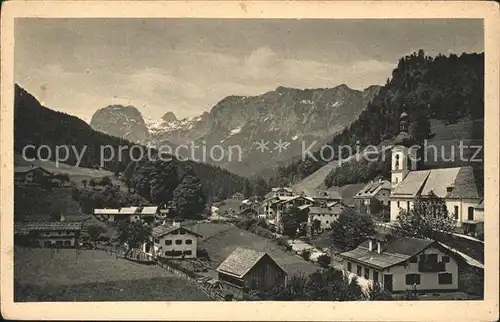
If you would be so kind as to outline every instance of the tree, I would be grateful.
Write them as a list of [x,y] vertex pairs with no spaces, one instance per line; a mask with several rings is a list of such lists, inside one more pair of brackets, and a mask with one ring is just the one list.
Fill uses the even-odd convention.
[[394,228],[397,234],[403,236],[408,236],[424,238],[438,239],[442,232],[447,233],[452,232],[455,226],[454,220],[449,214],[444,200],[438,197],[430,190],[428,196],[420,196],[415,200],[413,208],[408,211],[402,209],[397,217],[396,223]]
[[126,252],[125,257],[134,249],[138,248],[144,243],[148,241],[151,234],[151,227],[147,223],[140,221],[134,221],[132,222],[123,222],[119,227],[119,240],[122,245],[126,244],[128,247]]
[[262,178],[258,178],[255,183],[253,188],[253,192],[257,197],[262,198],[263,198],[268,191],[269,190],[266,181]]
[[177,216],[184,219],[194,219],[201,218],[205,205],[205,198],[200,181],[194,174],[187,174],[173,192],[173,203]]
[[90,185],[94,190],[97,184],[95,179],[90,179],[89,183],[89,187]]
[[315,234],[314,233],[318,234],[321,228],[321,221],[319,219],[315,219],[312,221],[311,228],[311,235]]
[[245,198],[248,198],[252,196],[252,189],[250,185],[250,183],[248,179],[245,179],[243,190],[243,192],[242,192]]
[[329,266],[331,262],[331,257],[325,254],[323,254],[319,256],[317,260],[318,264],[322,267],[326,267],[325,268]]
[[85,189],[87,186],[88,181],[86,180],[82,180],[82,183],[84,186]]
[[105,186],[112,185],[112,183],[111,179],[107,176],[106,176],[102,178],[99,183],[101,186]]
[[366,296],[367,300],[373,301],[384,300],[393,300],[393,298],[391,294],[381,286],[379,282],[373,282],[375,283],[370,283],[368,286],[368,291],[367,289]]
[[154,169],[150,173],[148,177],[150,178],[150,191],[149,193],[151,201],[155,204],[160,204],[165,203],[171,200],[173,196],[173,193],[179,182],[178,177],[178,170],[177,166],[174,162],[160,161],[156,161],[154,164]]
[[375,226],[371,217],[366,215],[360,214],[350,209],[346,209],[339,215],[338,219],[332,225],[331,238],[333,245],[341,250],[349,250],[355,248],[369,237],[375,234]]
[[293,239],[297,236],[297,230],[301,227],[301,223],[307,222],[307,212],[300,211],[297,207],[291,207],[283,210],[282,218],[283,234],[289,236]]
[[100,225],[90,225],[92,226],[88,226],[87,231],[91,241],[95,243],[99,238],[103,234],[106,232],[106,228]]
[[308,250],[303,250],[302,255],[302,256],[305,261],[309,261],[310,259],[311,252]]
[[370,214],[374,215],[378,214],[382,211],[383,205],[377,198],[371,198],[369,206]]

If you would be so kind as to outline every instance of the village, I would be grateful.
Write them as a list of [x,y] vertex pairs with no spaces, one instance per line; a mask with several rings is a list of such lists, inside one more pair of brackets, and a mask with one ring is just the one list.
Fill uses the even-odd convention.
[[[168,205],[131,205],[118,208],[94,208],[91,216],[80,221],[69,213],[62,214],[49,221],[16,221],[14,232],[16,246],[31,252],[49,252],[51,259],[73,251],[75,257],[105,253],[110,260],[131,262],[145,267],[156,266],[186,280],[213,300],[249,300],[254,291],[264,293],[278,285],[288,285],[297,273],[312,274],[330,269],[343,272],[351,281],[353,277],[365,292],[378,286],[396,298],[413,297],[421,299],[475,298],[462,287],[464,272],[482,272],[484,217],[484,201],[474,185],[474,175],[470,167],[442,168],[419,171],[404,140],[408,137],[405,112],[400,119],[400,132],[392,148],[391,179],[377,178],[356,191],[346,195],[334,190],[297,191],[294,187],[274,187],[262,198],[251,196],[247,198],[239,191],[229,199],[209,204],[209,210],[198,220],[180,220],[171,217]],[[441,199],[455,226],[454,231],[446,233],[440,240],[397,235],[392,233],[401,211],[409,212],[417,206],[419,198],[432,197]],[[332,229],[349,216],[369,217],[376,229],[357,245],[341,247],[335,244]],[[15,186],[34,186],[51,184],[61,189],[71,186],[71,176],[54,173],[41,166],[15,167]],[[108,177],[102,184],[113,184]]]

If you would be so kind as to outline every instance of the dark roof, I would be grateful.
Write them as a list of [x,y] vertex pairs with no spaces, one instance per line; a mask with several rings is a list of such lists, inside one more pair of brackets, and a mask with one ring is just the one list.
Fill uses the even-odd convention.
[[152,233],[153,237],[158,238],[163,236],[174,232],[175,231],[182,229],[189,233],[198,237],[202,237],[201,235],[194,232],[184,227],[180,226],[171,226],[164,225],[156,227],[152,228]]
[[262,258],[267,257],[276,264],[276,266],[286,274],[286,273],[267,253],[248,248],[242,247],[238,247],[222,262],[216,270],[219,272],[235,276],[236,277],[241,278],[247,274]]
[[469,198],[474,199],[479,198],[479,194],[477,188],[472,167],[467,166],[465,167],[461,167],[455,179],[454,185],[454,189],[446,196],[449,198]]
[[332,210],[326,207],[310,207],[309,209],[309,213],[310,215],[315,214],[336,214]]
[[82,229],[82,222],[23,222],[21,223],[15,223],[14,228],[14,233],[23,233],[33,231],[45,231],[72,230],[77,231]]
[[389,190],[391,189],[391,185],[389,181],[385,180],[379,180],[381,181],[376,181],[368,183],[368,184],[364,187],[353,197],[356,198],[371,198],[375,196],[381,189],[385,189]]
[[369,240],[367,240],[360,245],[356,249],[340,254],[340,255],[351,260],[362,263],[369,266],[374,266],[378,268],[385,268],[390,267],[405,261],[421,252],[432,245],[438,243],[433,240],[405,237],[401,237],[389,241],[385,243],[380,254],[376,251],[369,251]]
[[484,211],[484,199],[482,199],[480,203],[476,206],[474,207],[477,209],[483,209]]
[[39,166],[34,167],[26,166],[15,166],[14,168],[14,172],[17,173],[27,173],[31,171],[38,170],[40,170],[48,174],[52,174],[51,172]]

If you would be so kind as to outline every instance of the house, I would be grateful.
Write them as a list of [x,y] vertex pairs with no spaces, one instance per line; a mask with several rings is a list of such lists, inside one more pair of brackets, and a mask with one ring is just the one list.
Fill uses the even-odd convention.
[[40,184],[45,177],[49,179],[52,177],[52,173],[45,169],[41,167],[25,166],[18,166],[14,168],[14,179],[15,183],[20,184]]
[[286,283],[287,274],[267,253],[248,248],[238,247],[218,266],[217,270],[219,280],[223,282],[225,286],[233,291],[237,295],[241,295],[247,290],[259,290],[264,291]]
[[378,282],[387,290],[391,292],[403,292],[412,288],[415,283],[417,291],[453,291],[458,289],[458,268],[457,257],[446,248],[434,240],[405,237],[389,239],[385,237],[374,236],[352,250],[340,254],[343,260],[343,269],[351,276],[358,276],[361,284]]
[[82,222],[24,222],[14,224],[14,234],[16,243],[41,247],[74,247],[76,244],[82,228]]
[[468,221],[464,222],[462,228],[463,226],[464,233],[475,236],[478,236],[484,234],[484,198],[479,204],[474,207],[474,213],[473,217],[475,220]]
[[113,222],[115,221],[115,216],[118,215],[119,211],[119,209],[110,209],[104,208],[102,209],[94,209],[94,214],[97,218]]
[[309,228],[313,227],[313,222],[317,219],[320,223],[320,228],[319,226],[320,232],[330,228],[332,223],[337,220],[338,217],[345,209],[347,207],[340,202],[333,202],[319,207],[309,207],[308,220],[307,225]]
[[387,180],[378,179],[380,180],[373,181],[369,183],[358,192],[354,197],[355,205],[358,210],[362,209],[366,209],[366,213],[370,213],[370,206],[374,199],[378,200],[382,206],[389,207],[390,203],[389,199],[391,192],[391,183]]
[[282,216],[284,212],[288,209],[295,207],[303,210],[306,206],[310,206],[314,205],[314,200],[308,197],[297,195],[299,196],[287,197],[278,197],[278,201],[271,205],[271,209],[275,212],[276,216],[275,217],[275,221],[278,231],[283,231],[282,222]]
[[245,199],[243,194],[241,192],[238,192],[234,193],[231,197],[231,199],[238,200],[243,200]]
[[201,238],[202,236],[180,225],[179,223],[172,223],[174,224],[160,226],[152,228],[152,236],[151,240],[143,245],[143,252],[147,254],[150,258],[160,257],[167,258],[181,259],[196,258],[197,254],[197,246],[198,238]]
[[319,190],[314,190],[312,191],[302,191],[301,195],[309,197],[313,199],[316,204],[321,205],[325,205],[329,203],[342,201],[342,197],[337,191]]
[[455,219],[457,227],[477,225],[478,222],[484,222],[484,217],[480,212],[475,217],[475,209],[480,203],[482,199],[476,186],[472,167],[468,166],[449,168],[442,168],[427,170],[417,170],[416,151],[410,147],[412,138],[407,134],[407,116],[405,112],[401,116],[401,130],[392,149],[391,174],[390,217],[390,221],[395,221],[401,209],[410,210],[416,198],[420,196],[428,196],[431,192],[445,201],[448,212]]

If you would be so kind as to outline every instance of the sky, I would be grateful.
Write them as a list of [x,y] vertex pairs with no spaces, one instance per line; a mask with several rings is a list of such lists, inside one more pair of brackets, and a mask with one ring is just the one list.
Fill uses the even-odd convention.
[[383,85],[400,58],[421,48],[429,55],[485,51],[482,20],[449,19],[379,20],[335,20],[179,19],[82,18],[74,19],[23,18],[15,21],[15,81],[32,94],[47,107],[79,117],[88,122],[95,111],[111,104],[133,105],[138,108],[146,119],[160,118],[171,110],[178,118],[198,116],[228,95],[258,95],[275,89],[279,86],[302,88],[325,88],[345,84],[352,88],[361,90],[371,85]]

